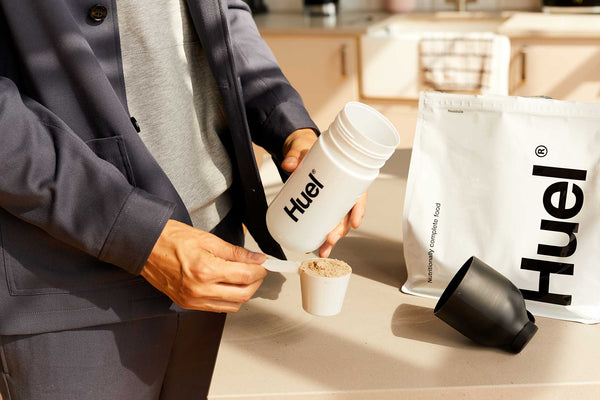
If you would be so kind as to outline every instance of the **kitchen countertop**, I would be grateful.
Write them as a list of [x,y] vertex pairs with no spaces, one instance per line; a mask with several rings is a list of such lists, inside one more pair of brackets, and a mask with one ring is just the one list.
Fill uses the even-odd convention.
[[[472,24],[478,32],[482,23],[487,22],[493,31],[514,38],[569,39],[600,39],[600,15],[549,14],[538,12],[445,12],[402,14],[394,14],[382,12],[355,12],[341,13],[337,18],[307,17],[301,13],[270,13],[257,15],[255,19],[261,34],[282,35],[352,35],[359,36],[382,28],[389,24],[404,24],[413,26],[417,29],[418,24],[423,24],[424,30],[431,29],[432,24],[439,25],[434,30],[453,30],[460,24]],[[466,31],[464,27],[459,31]]]
[[[435,300],[403,294],[399,289],[406,278],[406,271],[402,250],[402,210],[411,150],[398,149],[369,190],[367,213],[361,227],[339,242],[331,256],[346,261],[354,268],[342,312],[335,317],[314,317],[302,311],[298,275],[269,273],[256,296],[237,313],[228,317],[209,396],[212,400],[341,399],[395,400],[400,399],[522,399],[541,400],[550,399],[583,400],[600,398],[600,325],[587,325],[544,318],[536,319],[539,330],[522,352],[516,355],[497,349],[478,346],[433,316]],[[263,163],[263,174],[267,195],[271,199],[280,188],[272,163]],[[298,259],[311,257],[287,252],[289,257]],[[257,249],[250,237],[246,247]]]
[[600,15],[585,14],[579,15],[565,15],[538,13],[516,13],[503,24],[499,28],[497,32],[513,38],[521,37],[526,38],[532,37],[537,38],[560,39],[591,39],[600,40]]
[[269,13],[256,15],[255,20],[258,27],[262,34],[291,34],[320,35],[324,34],[331,35],[359,35],[365,33],[370,29],[375,29],[390,18],[391,14],[382,12],[355,12],[341,13],[337,18],[323,17],[309,17],[299,12],[294,13]]

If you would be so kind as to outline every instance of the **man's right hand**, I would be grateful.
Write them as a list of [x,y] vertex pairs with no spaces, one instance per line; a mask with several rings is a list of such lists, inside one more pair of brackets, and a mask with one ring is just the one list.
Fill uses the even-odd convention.
[[183,308],[219,312],[235,312],[251,298],[262,282],[268,272],[260,265],[267,259],[264,254],[252,252],[246,249],[230,244],[207,232],[196,229],[174,220],[169,220],[154,247],[141,273],[148,282],[171,298],[174,302]]

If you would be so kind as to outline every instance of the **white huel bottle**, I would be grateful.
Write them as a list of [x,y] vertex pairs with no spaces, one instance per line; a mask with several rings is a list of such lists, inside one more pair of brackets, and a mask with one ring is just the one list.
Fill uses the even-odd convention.
[[307,154],[269,206],[266,217],[267,226],[271,234],[279,244],[285,248],[300,252],[308,252],[317,249],[326,239],[329,232],[333,230],[378,175],[380,169],[392,154],[399,143],[399,136],[393,125],[376,110],[362,103],[349,102],[340,112],[327,131],[322,134]]

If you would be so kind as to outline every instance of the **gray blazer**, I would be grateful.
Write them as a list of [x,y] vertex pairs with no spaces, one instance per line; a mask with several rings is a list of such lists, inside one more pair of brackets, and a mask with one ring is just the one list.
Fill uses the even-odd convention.
[[[108,323],[166,313],[173,303],[138,275],[167,220],[171,218],[190,223],[189,215],[171,183],[142,142],[128,112],[121,61],[115,0],[0,0],[0,335],[34,333]],[[282,258],[281,249],[268,233],[265,224],[266,202],[253,154],[251,140],[267,149],[279,163],[284,140],[293,130],[304,127],[316,129],[298,95],[281,73],[273,56],[259,35],[248,8],[241,0],[188,0],[191,15],[222,96],[228,119],[230,135],[227,144],[236,172],[236,201],[241,204],[244,222],[263,251]],[[106,18],[98,23],[90,17],[90,9],[99,2],[109,10]]]

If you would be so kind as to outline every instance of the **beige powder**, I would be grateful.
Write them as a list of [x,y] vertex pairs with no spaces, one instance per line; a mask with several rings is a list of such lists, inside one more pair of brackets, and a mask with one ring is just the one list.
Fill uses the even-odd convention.
[[340,277],[349,274],[352,270],[350,266],[343,261],[335,259],[313,259],[304,261],[301,263],[300,270],[308,274],[326,277]]

